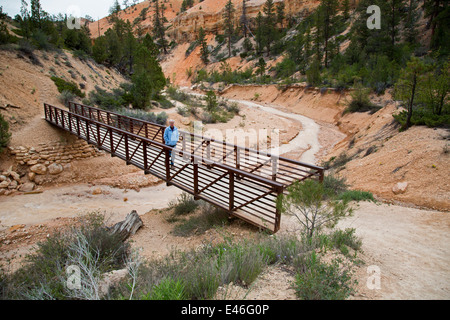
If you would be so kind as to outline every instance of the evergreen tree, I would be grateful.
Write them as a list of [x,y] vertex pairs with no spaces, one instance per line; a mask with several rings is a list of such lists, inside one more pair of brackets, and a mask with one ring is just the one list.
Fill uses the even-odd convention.
[[247,11],[247,7],[246,0],[243,0],[242,5],[242,15],[240,19],[240,22],[243,33],[245,38],[247,38],[248,28],[248,22]]
[[414,106],[416,102],[416,95],[421,89],[419,86],[421,82],[421,78],[426,71],[426,67],[423,61],[418,58],[413,57],[404,70],[402,70],[400,77],[395,87],[395,93],[396,97],[403,101],[407,110],[407,116],[406,123],[403,129],[408,129],[411,125],[411,118],[412,120]]
[[418,0],[409,0],[407,18],[406,16],[405,27],[405,39],[408,43],[415,44],[417,41],[418,32],[417,29],[417,25],[419,17],[419,13],[417,12],[418,4]]
[[449,1],[445,0],[424,0],[425,15],[429,20],[428,24],[432,31],[431,48],[436,50],[441,49],[441,54],[450,54],[450,41],[448,41],[448,35],[450,32],[450,10]]
[[263,50],[264,44],[264,23],[262,14],[259,12],[256,18],[256,34],[255,38],[257,45],[257,50],[258,54],[261,54]]
[[230,58],[231,56],[231,47],[232,37],[234,33],[234,25],[233,21],[234,17],[234,12],[235,10],[233,4],[231,0],[228,0],[228,1],[225,6],[225,10],[223,15],[224,21],[224,29],[225,37],[227,38],[228,46],[228,52]]
[[322,0],[318,8],[316,13],[317,17],[316,22],[316,29],[317,37],[323,47],[324,59],[324,63],[326,68],[328,67],[330,59],[330,51],[332,51],[330,40],[336,34],[337,22],[337,17],[338,5],[337,0]]
[[208,46],[206,40],[206,36],[203,28],[201,27],[199,30],[198,38],[198,42],[201,48],[201,58],[204,63],[207,64],[209,63],[209,53]]
[[267,53],[270,57],[272,43],[277,40],[277,36],[278,34],[276,28],[276,17],[275,6],[273,0],[267,0],[263,8],[263,11],[265,15],[264,20],[264,39],[265,45],[267,49]]
[[31,17],[30,17],[33,28],[35,28],[37,29],[41,27],[41,19],[43,14],[41,5],[39,0],[31,0]]
[[166,80],[158,61],[144,45],[140,45],[136,51],[134,67],[135,72],[132,77],[132,85],[131,93],[133,97],[133,107],[141,109],[146,109],[149,105],[152,97],[157,97],[166,84]]
[[[405,0],[386,0],[387,10],[387,18],[389,29],[389,33],[391,41],[391,52],[395,45],[398,40],[398,35],[401,22],[405,16]],[[393,57],[393,55],[390,56]]]
[[159,47],[163,49],[164,54],[168,54],[167,47],[167,41],[165,38],[165,30],[164,23],[160,9],[159,2],[159,0],[156,0],[155,3],[154,27],[153,31],[157,39],[157,43]]
[[286,20],[285,10],[285,6],[284,2],[280,2],[277,8],[277,22],[280,26],[281,29],[283,29],[283,25],[285,18]]

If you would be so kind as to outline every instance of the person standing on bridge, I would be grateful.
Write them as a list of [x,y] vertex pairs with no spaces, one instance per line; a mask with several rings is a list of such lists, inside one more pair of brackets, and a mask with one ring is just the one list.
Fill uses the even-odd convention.
[[[177,127],[175,127],[175,121],[173,120],[169,120],[169,127],[165,129],[164,136],[165,144],[170,147],[175,149],[177,145],[179,140],[179,132]],[[171,159],[171,166],[173,167],[175,163],[175,153],[172,153],[172,151],[170,151],[169,155]]]

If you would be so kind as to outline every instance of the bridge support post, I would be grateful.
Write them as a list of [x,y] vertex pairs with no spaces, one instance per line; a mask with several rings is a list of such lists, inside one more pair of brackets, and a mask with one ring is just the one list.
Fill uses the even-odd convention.
[[170,158],[170,152],[166,147],[165,149],[165,158],[166,176],[166,180],[167,186],[171,186],[170,179]]
[[194,198],[195,200],[199,200],[198,193],[199,195],[199,181],[198,164],[194,162],[196,162],[195,158],[194,161],[193,167],[194,177]]
[[234,211],[234,193],[235,189],[234,187],[235,177],[234,173],[230,171],[229,174],[229,209],[230,213]]

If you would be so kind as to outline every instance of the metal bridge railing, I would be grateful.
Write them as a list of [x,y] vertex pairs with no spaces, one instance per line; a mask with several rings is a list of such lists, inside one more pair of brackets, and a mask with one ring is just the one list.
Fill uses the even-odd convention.
[[[48,122],[81,138],[101,149],[143,170],[147,174],[151,174],[163,180],[169,185],[175,186],[191,194],[196,198],[209,202],[237,217],[257,226],[275,233],[280,229],[281,216],[276,206],[276,198],[284,192],[286,185],[275,179],[270,179],[228,164],[205,157],[203,153],[171,148],[163,144],[161,132],[164,127],[134,119],[125,117],[98,109],[85,107],[74,110],[73,105],[70,112],[44,103],[45,117]],[[174,152],[180,155],[174,167],[170,166],[169,152]]]

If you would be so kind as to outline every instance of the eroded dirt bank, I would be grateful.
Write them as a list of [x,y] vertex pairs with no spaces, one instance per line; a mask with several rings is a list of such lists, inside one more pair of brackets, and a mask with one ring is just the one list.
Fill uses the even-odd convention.
[[[412,128],[402,133],[392,116],[400,109],[389,93],[382,96],[372,96],[372,102],[381,107],[379,111],[372,113],[344,113],[350,98],[349,93],[301,86],[293,86],[282,90],[275,85],[263,86],[247,85],[249,86],[231,86],[223,91],[222,96],[230,99],[249,100],[265,106],[275,107],[283,112],[307,117],[316,121],[321,127],[321,143],[327,143],[332,149],[319,151],[317,163],[338,158],[345,159],[337,174],[344,176],[353,188],[371,192],[389,201],[398,201],[422,207],[446,211],[450,211],[450,185],[448,177],[450,176],[450,153],[446,151],[449,147],[450,133],[445,129],[432,129],[421,126]],[[406,182],[408,186],[403,193],[394,194],[393,189],[397,184]],[[334,137],[335,132],[334,128],[339,128],[339,132],[346,135]]]

